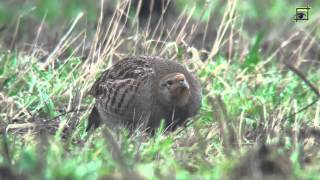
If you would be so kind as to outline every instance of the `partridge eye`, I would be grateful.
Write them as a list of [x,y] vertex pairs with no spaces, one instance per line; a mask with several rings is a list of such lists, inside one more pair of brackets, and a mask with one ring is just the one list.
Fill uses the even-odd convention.
[[174,83],[173,82],[169,80],[168,82],[167,80],[167,85],[171,85],[170,86]]
[[307,15],[301,12],[299,13],[297,13],[296,16],[297,19],[300,20],[304,19],[306,16]]

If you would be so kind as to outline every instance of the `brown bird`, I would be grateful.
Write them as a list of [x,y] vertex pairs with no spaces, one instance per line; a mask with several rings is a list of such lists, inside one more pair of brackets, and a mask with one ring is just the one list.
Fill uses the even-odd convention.
[[124,125],[131,130],[139,128],[145,128],[149,131],[153,132],[159,126],[162,119],[164,119],[164,123],[166,130],[174,130],[178,125],[183,125],[188,118],[196,115],[200,107],[201,101],[201,89],[199,81],[184,67],[176,62],[156,57],[150,57],[141,56],[137,57],[128,57],[116,63],[111,67],[102,73],[101,77],[95,82],[90,92],[96,98],[96,102],[89,117],[87,131],[92,127],[97,128],[103,122],[107,123],[109,127],[114,128]]

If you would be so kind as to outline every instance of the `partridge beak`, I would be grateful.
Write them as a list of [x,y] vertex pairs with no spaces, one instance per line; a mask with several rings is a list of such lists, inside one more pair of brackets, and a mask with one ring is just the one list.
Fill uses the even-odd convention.
[[177,73],[177,75],[175,77],[175,82],[177,83],[177,87],[184,88],[182,89],[186,88],[189,88],[189,85],[187,81],[186,80],[185,76],[183,74],[179,73]]
[[179,87],[184,88],[189,88],[189,87],[188,83],[184,80],[180,80],[179,83]]

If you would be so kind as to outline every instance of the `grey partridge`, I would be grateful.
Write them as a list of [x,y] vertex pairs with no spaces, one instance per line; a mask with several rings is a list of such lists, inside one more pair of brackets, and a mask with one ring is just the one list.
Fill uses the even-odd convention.
[[178,125],[183,125],[188,118],[197,114],[201,104],[201,89],[199,81],[184,67],[179,63],[157,57],[150,57],[141,56],[137,57],[129,57],[119,61],[104,72],[94,84],[89,93],[96,98],[96,102],[89,117],[87,131],[93,127],[97,128],[103,121],[113,128],[123,125],[131,130],[138,128],[145,128],[149,131],[153,132],[159,125],[163,118],[166,130],[174,130]]

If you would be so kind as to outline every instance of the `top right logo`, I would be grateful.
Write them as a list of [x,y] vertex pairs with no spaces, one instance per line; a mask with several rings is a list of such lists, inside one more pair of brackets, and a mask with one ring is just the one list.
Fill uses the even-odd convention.
[[300,21],[304,21],[309,20],[309,10],[312,9],[308,6],[306,7],[297,7],[296,9],[295,20],[296,22]]

